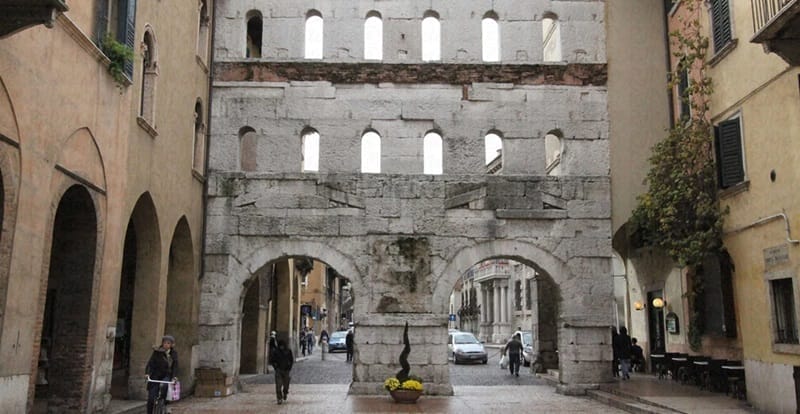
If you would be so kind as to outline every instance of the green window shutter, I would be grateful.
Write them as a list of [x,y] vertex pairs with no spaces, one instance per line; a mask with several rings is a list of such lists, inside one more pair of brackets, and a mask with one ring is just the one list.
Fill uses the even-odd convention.
[[721,188],[727,188],[744,181],[744,167],[740,125],[739,117],[722,122],[715,128],[718,176]]
[[[120,42],[125,44],[133,50],[135,50],[134,46],[136,37],[135,30],[136,0],[119,0],[119,14],[117,40]],[[133,61],[128,61],[125,65],[124,69],[129,78],[133,77]]]
[[714,52],[717,53],[732,40],[729,0],[711,0],[711,13],[712,23]]

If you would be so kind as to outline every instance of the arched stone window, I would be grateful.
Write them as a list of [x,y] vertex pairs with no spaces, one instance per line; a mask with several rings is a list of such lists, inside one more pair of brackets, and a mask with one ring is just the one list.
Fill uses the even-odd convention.
[[543,61],[548,62],[554,62],[561,61],[562,57],[560,33],[560,24],[557,15],[547,12],[542,20],[543,44]]
[[257,156],[257,136],[254,129],[248,126],[245,126],[240,129],[238,134],[240,146],[240,167],[241,171],[248,172],[256,171],[258,167]]
[[245,57],[250,58],[261,58],[262,54],[263,22],[262,14],[257,10],[250,10],[246,16],[246,44]]
[[490,131],[485,137],[485,164],[491,169],[495,169],[489,173],[499,170],[502,166],[502,138],[499,132],[495,131]]
[[361,148],[361,173],[381,173],[381,137],[377,132],[369,130],[362,135]]
[[383,36],[383,31],[381,15],[376,11],[370,11],[367,15],[364,25],[364,59],[369,60],[382,60]]
[[152,28],[148,25],[145,30],[142,45],[142,57],[143,61],[142,68],[143,73],[142,78],[140,104],[140,116],[151,128],[155,129],[155,114],[156,82],[158,74],[158,55],[156,38]]
[[434,131],[430,131],[424,136],[423,145],[424,174],[438,175],[443,173],[443,143],[441,135]]
[[209,32],[210,18],[208,13],[207,0],[199,0],[199,16],[198,31],[197,52],[197,56],[199,56],[204,63],[207,63],[208,54]]
[[323,59],[323,19],[321,13],[316,10],[312,10],[307,13],[305,25],[305,59]]
[[204,172],[205,140],[205,128],[202,103],[200,99],[198,99],[195,106],[194,113],[194,124],[193,147],[193,169],[201,174]]
[[312,128],[306,128],[302,134],[301,141],[302,149],[301,160],[302,164],[301,169],[305,172],[315,172],[319,171],[319,144],[320,136],[318,132]]
[[500,61],[500,37],[498,19],[497,14],[492,11],[488,11],[484,16],[482,20],[482,60],[486,62],[496,62]]
[[441,59],[441,40],[439,14],[433,11],[428,11],[423,15],[422,26],[422,61],[437,61]]
[[546,171],[547,175],[561,175],[561,157],[563,148],[562,147],[561,133],[557,130],[549,131],[545,136],[545,149]]

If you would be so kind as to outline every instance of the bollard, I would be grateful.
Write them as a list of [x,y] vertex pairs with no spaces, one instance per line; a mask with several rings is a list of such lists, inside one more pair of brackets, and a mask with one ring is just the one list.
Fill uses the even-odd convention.
[[323,340],[321,346],[321,360],[324,361],[325,359],[325,355],[327,350],[328,344],[327,340]]

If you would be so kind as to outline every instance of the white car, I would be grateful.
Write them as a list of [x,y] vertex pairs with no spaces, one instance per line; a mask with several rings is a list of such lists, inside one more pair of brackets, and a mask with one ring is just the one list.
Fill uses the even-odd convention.
[[480,362],[484,364],[488,363],[488,355],[483,345],[472,333],[466,332],[450,332],[448,336],[448,359],[452,358],[454,363],[458,364],[462,362]]

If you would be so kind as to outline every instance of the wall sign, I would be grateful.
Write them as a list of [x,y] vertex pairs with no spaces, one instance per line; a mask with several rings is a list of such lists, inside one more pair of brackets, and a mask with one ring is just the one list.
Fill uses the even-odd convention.
[[665,319],[667,331],[670,334],[679,334],[679,318],[674,312],[670,312],[666,315]]

